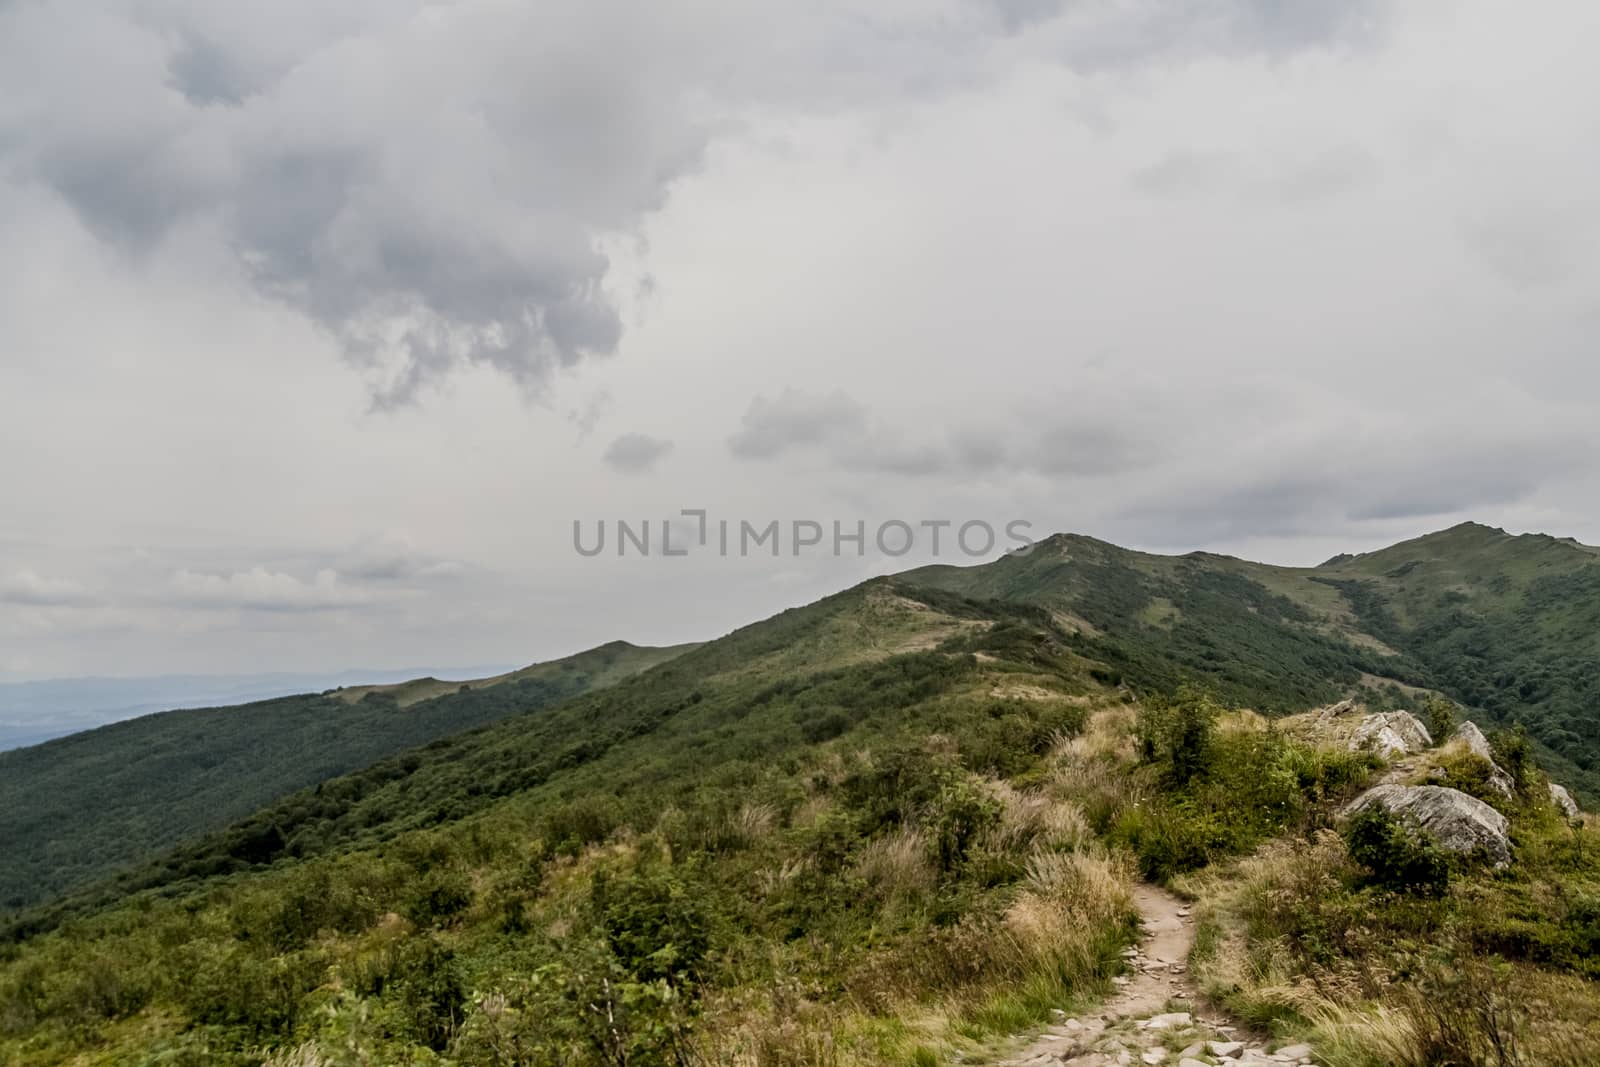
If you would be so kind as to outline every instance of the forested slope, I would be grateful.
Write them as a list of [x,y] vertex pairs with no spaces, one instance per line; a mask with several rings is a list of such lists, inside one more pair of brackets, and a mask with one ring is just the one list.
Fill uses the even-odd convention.
[[403,707],[384,689],[351,704],[339,692],[291,697],[232,707],[168,712],[125,721],[24,749],[0,753],[0,912],[35,904],[204,833],[222,828],[297,790],[364,767],[391,754],[502,719],[549,706],[669,659],[683,649],[648,649],[617,642],[574,656],[529,668],[497,685],[467,685]]

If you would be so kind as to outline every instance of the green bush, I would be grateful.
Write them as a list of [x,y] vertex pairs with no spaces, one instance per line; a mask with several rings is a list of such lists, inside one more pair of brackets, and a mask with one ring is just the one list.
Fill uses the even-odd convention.
[[448,926],[472,905],[472,886],[464,873],[447,869],[437,869],[427,873],[417,884],[410,895],[405,906],[405,915],[416,925],[423,928]]
[[1428,841],[1387,812],[1372,809],[1359,813],[1350,820],[1344,833],[1348,854],[1354,862],[1366,869],[1369,883],[1390,890],[1440,896],[1448,887],[1451,876],[1451,865],[1448,853]]
[[1448,739],[1455,726],[1457,716],[1455,704],[1437,695],[1429,699],[1425,708],[1425,714],[1430,735],[1435,745],[1441,745]]
[[932,838],[933,857],[940,870],[948,873],[958,870],[966,861],[978,836],[1000,819],[1001,804],[969,778],[952,776],[946,778],[932,803],[927,822]]
[[706,894],[688,885],[677,871],[663,863],[652,861],[621,876],[598,871],[591,888],[590,907],[613,955],[634,977],[645,982],[664,981],[675,988],[694,984],[711,943],[711,922],[705,904]]
[[1529,795],[1538,771],[1531,741],[1524,726],[1518,723],[1513,729],[1497,731],[1490,742],[1496,761],[1512,779],[1517,793],[1524,796]]
[[600,843],[623,823],[622,805],[612,796],[592,795],[578,798],[550,812],[544,820],[543,834],[547,851],[553,854],[575,855],[587,846]]
[[1191,685],[1183,685],[1172,698],[1150,700],[1140,715],[1138,726],[1140,751],[1145,762],[1161,765],[1171,783],[1181,787],[1197,777],[1202,777],[1210,770],[1216,718],[1221,709],[1209,694]]

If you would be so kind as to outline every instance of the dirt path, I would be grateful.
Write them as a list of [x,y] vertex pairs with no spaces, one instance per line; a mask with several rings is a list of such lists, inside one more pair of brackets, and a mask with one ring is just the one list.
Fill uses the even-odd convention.
[[1119,990],[1095,1012],[1077,1017],[1062,1017],[1028,1046],[1001,1062],[1000,1067],[1110,1067],[1126,1064],[1175,1064],[1187,1067],[1215,1064],[1270,1067],[1311,1062],[1310,1050],[1301,1045],[1268,1052],[1266,1046],[1253,1042],[1222,1018],[1198,1013],[1198,993],[1187,971],[1187,960],[1194,943],[1194,928],[1188,905],[1165,891],[1152,885],[1140,885],[1133,891],[1143,930],[1138,946],[1125,952],[1131,974],[1114,979]]

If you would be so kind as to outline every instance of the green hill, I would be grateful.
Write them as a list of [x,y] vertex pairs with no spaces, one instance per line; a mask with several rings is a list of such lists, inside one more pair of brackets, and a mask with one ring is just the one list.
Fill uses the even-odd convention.
[[660,663],[685,649],[651,649],[616,643],[484,682],[432,683],[437,690],[425,700],[396,700],[390,689],[414,690],[418,685],[367,688],[353,701],[348,690],[278,699],[228,708],[175,711],[133,719],[0,755],[0,911],[30,905],[108,875],[114,870],[245,817],[288,793],[363,767],[390,754],[520,713],[542,708]]

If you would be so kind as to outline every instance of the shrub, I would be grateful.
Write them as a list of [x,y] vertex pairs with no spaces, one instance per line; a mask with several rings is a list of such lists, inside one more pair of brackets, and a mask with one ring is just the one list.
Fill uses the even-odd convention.
[[1368,882],[1386,889],[1440,896],[1448,887],[1451,875],[1451,864],[1447,853],[1415,833],[1402,822],[1386,812],[1374,809],[1358,813],[1347,825],[1344,836],[1350,858],[1369,872]]
[[407,1037],[435,1051],[444,1051],[464,1015],[466,997],[452,951],[439,945],[429,937],[407,944],[402,951],[388,994],[394,1000]]
[[1528,795],[1537,773],[1537,766],[1526,728],[1519,722],[1513,729],[1496,731],[1491,743],[1496,762],[1511,776],[1518,795]]
[[553,854],[577,855],[585,846],[601,843],[623,823],[621,806],[614,797],[602,795],[587,795],[574,800],[550,812],[544,820],[543,834],[547,851]]
[[1454,704],[1442,697],[1434,696],[1427,703],[1425,713],[1428,729],[1435,745],[1443,745],[1455,727],[1456,719],[1456,709]]
[[646,982],[661,980],[674,987],[693,984],[710,945],[710,918],[704,902],[706,894],[691,890],[673,869],[664,864],[652,863],[621,876],[598,871],[591,889],[590,906],[617,961],[633,975]]
[[444,869],[431,871],[422,878],[413,891],[405,907],[406,916],[418,926],[423,928],[447,926],[471,906],[472,894],[470,882],[464,874]]
[[1206,774],[1210,767],[1216,718],[1221,710],[1210,695],[1193,686],[1183,685],[1171,699],[1151,701],[1140,716],[1138,726],[1140,752],[1145,762],[1165,765],[1165,774],[1172,783],[1180,787]]
[[973,780],[963,777],[951,777],[946,779],[934,801],[927,821],[932,840],[931,845],[935,861],[942,872],[954,872],[962,866],[980,836],[999,822],[1002,808],[1000,802]]

